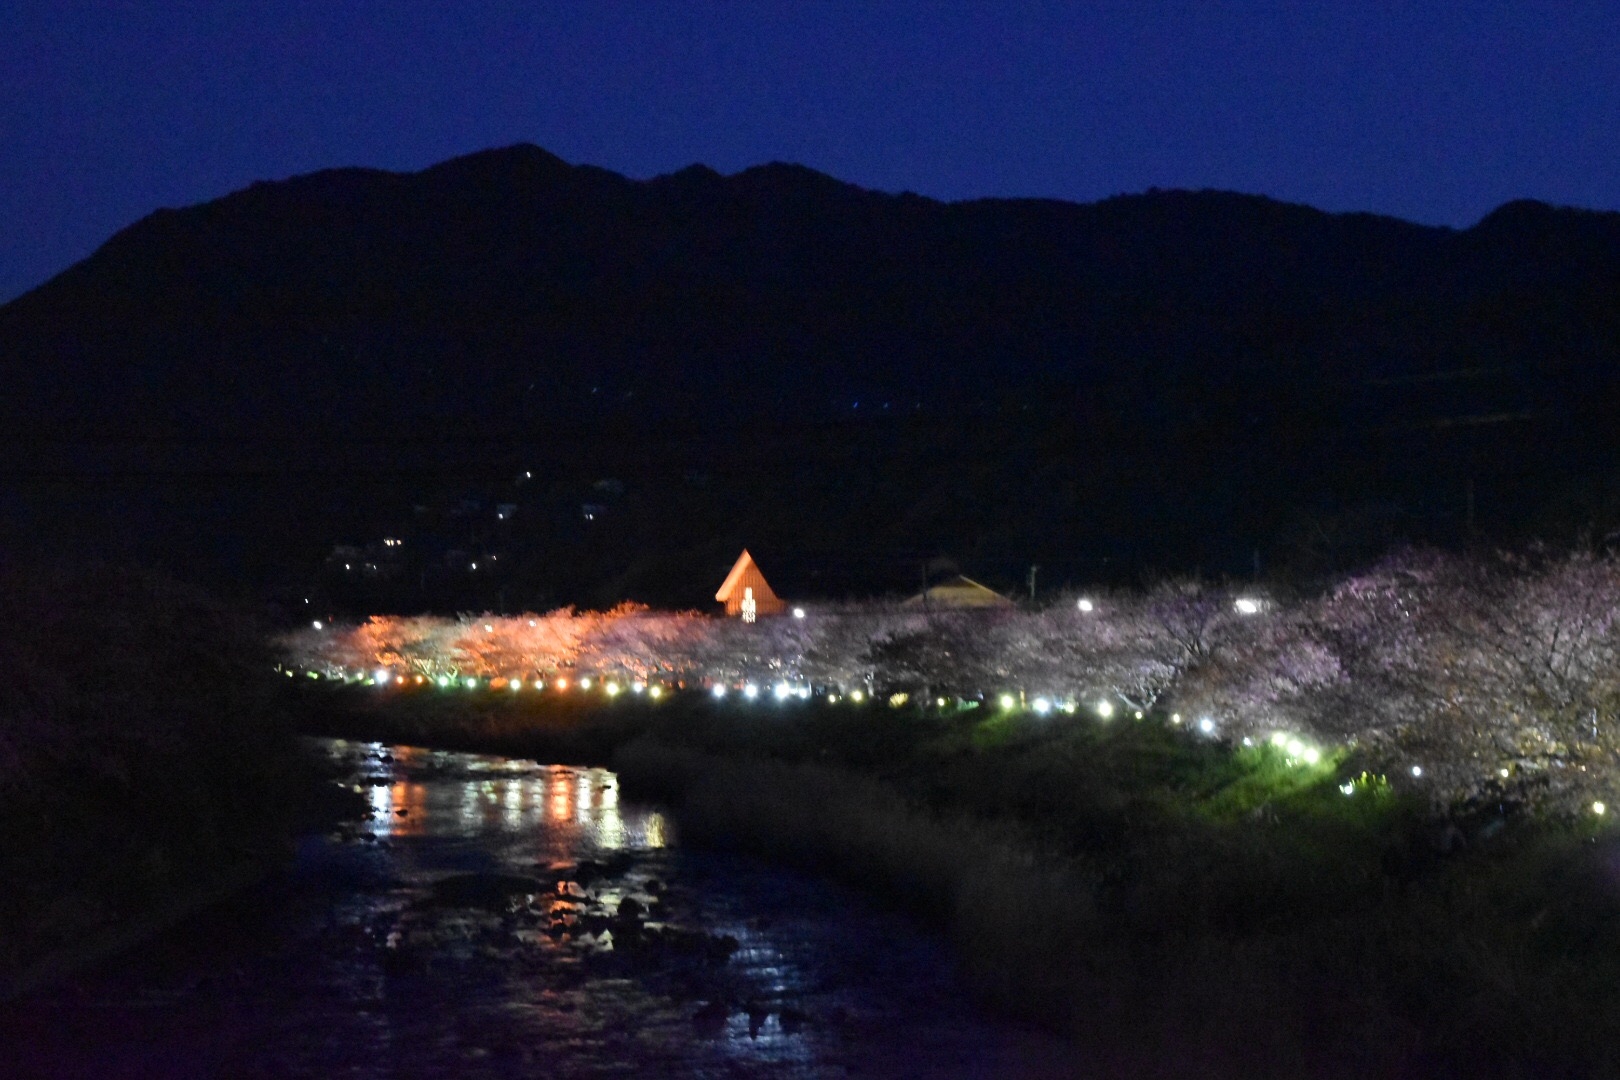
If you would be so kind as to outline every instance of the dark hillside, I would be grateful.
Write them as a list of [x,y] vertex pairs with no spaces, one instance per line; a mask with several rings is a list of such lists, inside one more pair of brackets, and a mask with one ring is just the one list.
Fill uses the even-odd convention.
[[[1351,548],[1401,535],[1449,542],[1532,527],[1566,531],[1601,518],[1615,462],[1620,316],[1620,216],[1512,202],[1463,232],[1222,192],[1153,192],[1082,205],[1028,199],[952,203],[866,191],[798,166],[770,164],[725,177],[699,166],[642,183],[521,146],[469,155],[410,175],[348,168],[259,185],[200,206],[158,212],[120,232],[89,259],[0,310],[1,515],[35,542],[152,542],[257,582],[318,558],[336,541],[372,542],[415,506],[472,492],[523,506],[531,530],[504,543],[546,569],[511,587],[533,597],[596,599],[599,589],[678,593],[679,573],[630,568],[669,564],[761,531],[815,549],[944,553],[993,561],[1237,569],[1296,556],[1306,534],[1365,534]],[[591,485],[606,476],[627,489],[589,536],[580,523]],[[547,495],[501,493],[517,471],[540,463]]]

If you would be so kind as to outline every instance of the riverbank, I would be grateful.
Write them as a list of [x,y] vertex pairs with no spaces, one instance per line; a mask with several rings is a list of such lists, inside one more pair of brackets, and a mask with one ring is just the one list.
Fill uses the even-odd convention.
[[356,700],[396,736],[404,724],[422,741],[468,745],[487,735],[486,749],[585,747],[609,753],[627,792],[668,803],[687,841],[739,850],[839,878],[937,927],[955,943],[970,985],[992,1008],[1069,1034],[1105,1075],[1303,1076],[1606,1076],[1620,1040],[1620,907],[1608,868],[1620,849],[1601,823],[1527,819],[1490,805],[1439,816],[1374,778],[1342,775],[1333,759],[1306,764],[1271,746],[1227,749],[1155,718],[1106,724],[1021,712],[790,702],[751,708],[686,694],[660,704],[588,705],[559,696],[517,702],[491,692],[456,701],[432,694],[382,705],[376,694]]
[[358,795],[337,788],[299,744],[266,676],[272,662],[252,624],[196,590],[139,570],[106,568],[9,572],[0,583],[0,650],[8,676],[0,693],[0,924],[0,1000],[32,990],[137,943],[204,906],[251,884],[286,860],[294,835],[361,811]]

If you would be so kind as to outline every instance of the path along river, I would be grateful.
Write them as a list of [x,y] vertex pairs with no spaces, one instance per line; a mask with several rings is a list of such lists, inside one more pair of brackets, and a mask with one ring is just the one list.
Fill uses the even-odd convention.
[[373,802],[373,820],[344,834],[305,841],[292,871],[104,969],[0,1012],[0,1075],[184,1077],[1036,1077],[1076,1075],[1064,1046],[1042,1035],[991,1020],[976,1012],[955,979],[945,946],[845,888],[754,862],[680,848],[673,822],[656,808],[625,801],[611,771],[370,744],[329,743]]

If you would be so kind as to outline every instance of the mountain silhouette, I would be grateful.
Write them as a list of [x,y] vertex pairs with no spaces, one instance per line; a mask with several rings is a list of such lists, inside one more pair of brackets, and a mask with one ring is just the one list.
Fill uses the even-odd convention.
[[[773,162],[726,177],[700,165],[642,182],[520,145],[466,155],[412,174],[345,168],[259,184],[198,206],[152,213],[52,280],[0,309],[0,463],[31,521],[54,516],[41,476],[66,491],[75,477],[215,470],[222,479],[340,473],[398,477],[399,489],[472,483],[549,454],[554,477],[573,454],[579,473],[634,473],[652,454],[663,467],[716,472],[733,502],[700,513],[773,519],[761,500],[796,500],[783,519],[822,515],[813,544],[1021,551],[1065,545],[1115,550],[1124,562],[1205,565],[1212,534],[1227,553],[1270,544],[1303,511],[1391,505],[1416,537],[1513,526],[1540,513],[1555,491],[1583,506],[1603,501],[1613,471],[1620,340],[1620,215],[1514,201],[1459,231],[1218,191],[1153,191],[1084,204],[1022,198],[955,202],[864,190],[801,166]],[[885,529],[844,520],[876,512],[861,485],[891,500]],[[297,509],[312,538],[345,516]],[[693,516],[678,543],[722,541]]]

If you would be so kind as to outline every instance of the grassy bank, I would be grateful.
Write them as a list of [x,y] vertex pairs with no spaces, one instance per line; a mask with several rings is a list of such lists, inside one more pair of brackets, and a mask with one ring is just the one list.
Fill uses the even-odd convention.
[[972,984],[997,1008],[1070,1032],[1107,1071],[1134,1076],[1599,1076],[1615,1074],[1620,1022],[1616,1017],[1620,904],[1609,866],[1620,847],[1588,825],[1506,820],[1491,812],[1441,821],[1376,784],[1355,784],[1346,796],[1330,764],[1304,771],[1264,748],[1230,753],[1149,723],[1103,728],[1037,721],[899,714],[875,708],[862,714],[825,712],[741,726],[721,715],[627,747],[616,760],[627,790],[655,794],[674,803],[684,835],[814,867],[841,877],[944,927],[956,942]]
[[1268,746],[1228,749],[1152,718],[1108,724],[985,709],[714,702],[697,696],[608,707],[558,695],[519,702],[497,695],[383,697],[333,698],[381,718],[373,736],[542,756],[560,745],[611,753],[627,792],[670,802],[687,842],[728,846],[839,877],[937,926],[956,943],[970,984],[994,1008],[1071,1034],[1108,1076],[1615,1076],[1620,1033],[1620,890],[1612,871],[1620,846],[1598,821],[1533,820],[1481,806],[1442,817],[1330,758],[1307,767]]
[[0,685],[0,882],[0,996],[20,991],[139,938],[139,933],[250,880],[282,859],[293,833],[341,814],[347,802],[300,749],[275,699],[270,657],[253,625],[191,588],[139,571],[101,568],[4,574],[0,583],[0,659],[7,678]]

